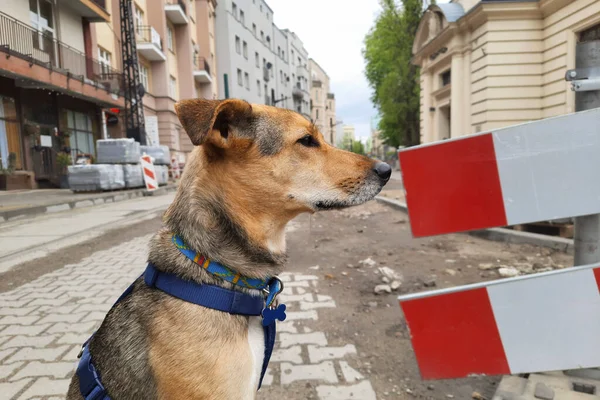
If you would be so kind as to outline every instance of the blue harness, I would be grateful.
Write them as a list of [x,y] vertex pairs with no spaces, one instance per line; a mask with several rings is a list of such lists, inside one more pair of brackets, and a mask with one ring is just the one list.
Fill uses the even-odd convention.
[[[273,278],[267,281],[256,279],[244,278],[222,265],[203,258],[187,248],[179,236],[173,235],[173,241],[182,253],[208,271],[234,284],[248,288],[260,288],[269,294],[264,298],[217,286],[205,284],[201,284],[183,279],[175,275],[158,271],[152,264],[148,264],[142,276],[147,286],[153,287],[181,300],[209,308],[236,315],[261,316],[264,329],[265,351],[258,389],[260,389],[272,352],[275,340],[276,330],[275,320],[285,321],[285,305],[274,306],[276,297],[283,289],[283,283],[277,278]],[[76,373],[79,379],[80,391],[85,400],[111,400],[102,384],[100,376],[93,364],[88,346],[93,334],[84,344],[79,355],[80,359]],[[133,282],[115,303],[113,307],[125,298],[133,291]]]

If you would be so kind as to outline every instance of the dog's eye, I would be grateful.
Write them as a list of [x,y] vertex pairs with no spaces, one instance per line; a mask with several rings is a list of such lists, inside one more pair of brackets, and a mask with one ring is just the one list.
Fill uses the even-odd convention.
[[298,143],[302,144],[303,146],[310,147],[317,147],[320,145],[319,144],[315,139],[314,137],[310,135],[306,135],[298,140]]

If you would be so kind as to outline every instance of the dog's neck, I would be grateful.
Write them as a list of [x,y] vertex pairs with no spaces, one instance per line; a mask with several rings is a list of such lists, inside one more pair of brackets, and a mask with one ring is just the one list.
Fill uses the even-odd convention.
[[189,186],[179,188],[176,198],[167,211],[164,218],[166,226],[152,240],[149,257],[149,261],[165,272],[170,272],[191,280],[232,287],[229,283],[211,275],[181,253],[172,242],[172,234],[175,233],[181,236],[190,249],[245,276],[253,278],[267,279],[280,273],[287,259],[285,251],[285,227],[288,221],[262,214],[257,210],[244,213],[243,221],[234,220],[232,208],[238,208],[240,204],[227,204],[221,199],[205,198],[201,190],[194,190]]

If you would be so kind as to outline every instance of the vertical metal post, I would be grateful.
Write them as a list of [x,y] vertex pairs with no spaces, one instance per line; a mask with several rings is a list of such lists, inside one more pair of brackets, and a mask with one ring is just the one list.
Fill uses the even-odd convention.
[[[600,214],[575,217],[574,231],[574,250],[575,254],[574,261],[574,265],[586,265],[600,262]],[[578,43],[576,49],[576,70],[567,73],[567,79],[576,81],[580,78],[580,74],[577,70],[583,70],[600,67],[600,58],[597,57],[600,52],[600,40],[591,40],[582,43]],[[576,111],[582,111],[600,107],[600,91],[596,90],[576,90],[579,87],[575,81],[573,86],[576,91]],[[600,79],[600,76],[594,76],[586,73],[585,80],[589,81],[595,79]]]

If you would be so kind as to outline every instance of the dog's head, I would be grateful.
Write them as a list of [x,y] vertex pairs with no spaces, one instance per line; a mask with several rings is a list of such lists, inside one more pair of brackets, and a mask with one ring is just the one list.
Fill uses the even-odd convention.
[[329,145],[315,126],[297,113],[289,110],[261,105],[252,105],[239,99],[217,100],[192,99],[178,102],[175,107],[180,121],[196,148],[190,164],[194,166],[198,163],[201,167],[186,168],[183,180],[210,180],[210,186],[220,188],[222,195],[240,198],[247,208],[259,210],[265,208],[277,213],[282,212],[288,215],[358,205],[374,198],[390,178],[391,168],[386,164]]

